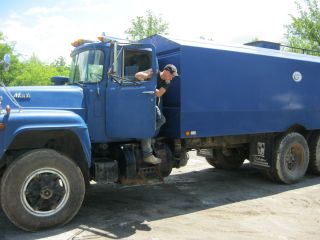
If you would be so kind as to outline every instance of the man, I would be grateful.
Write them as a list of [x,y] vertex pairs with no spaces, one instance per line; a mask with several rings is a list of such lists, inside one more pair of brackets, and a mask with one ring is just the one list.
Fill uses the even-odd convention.
[[[173,64],[169,64],[164,67],[163,71],[159,71],[157,74],[157,85],[156,89],[155,94],[157,98],[156,105],[156,131],[158,131],[163,124],[164,124],[166,120],[164,116],[161,112],[158,106],[160,102],[160,97],[165,94],[170,85],[170,81],[176,76],[178,76],[177,69]],[[152,153],[153,151],[151,145],[151,138],[147,139],[143,139],[141,142],[142,149],[144,162],[156,165],[161,163],[161,159],[155,157]],[[147,80],[151,78],[153,74],[152,68],[148,70],[136,73],[135,78],[141,81]]]

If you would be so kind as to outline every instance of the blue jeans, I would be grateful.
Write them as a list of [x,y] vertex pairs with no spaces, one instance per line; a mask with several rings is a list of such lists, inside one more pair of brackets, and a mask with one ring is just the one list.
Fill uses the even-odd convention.
[[[143,154],[143,157],[146,157],[152,154],[153,150],[151,145],[152,141],[152,139],[150,138],[146,139],[142,139],[141,141],[141,145]],[[161,127],[166,121],[165,117],[164,116],[160,110],[158,106],[156,106],[156,133],[157,135]]]

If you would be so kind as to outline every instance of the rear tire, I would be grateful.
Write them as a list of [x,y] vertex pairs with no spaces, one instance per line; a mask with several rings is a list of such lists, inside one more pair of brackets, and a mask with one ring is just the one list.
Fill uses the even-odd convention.
[[315,131],[311,136],[309,139],[310,156],[310,160],[308,170],[311,173],[315,174],[320,175],[320,133],[319,131]]
[[305,139],[301,134],[294,132],[283,135],[276,142],[274,153],[273,165],[268,174],[270,179],[278,181],[283,183],[290,184],[298,181],[303,178],[305,174],[308,167],[309,161],[309,150],[308,145]]
[[31,151],[24,154],[12,163],[5,172],[2,178],[1,189],[1,201],[2,209],[10,220],[18,227],[27,231],[34,231],[53,227],[67,223],[74,217],[80,208],[85,194],[85,182],[80,168],[69,158],[51,149],[40,149]]
[[237,169],[241,167],[245,159],[248,158],[248,151],[245,149],[240,148],[238,149],[232,149],[228,150],[231,151],[229,155],[227,155],[220,149],[213,149],[212,156],[213,157],[206,157],[207,162],[212,166],[218,169],[233,170]]

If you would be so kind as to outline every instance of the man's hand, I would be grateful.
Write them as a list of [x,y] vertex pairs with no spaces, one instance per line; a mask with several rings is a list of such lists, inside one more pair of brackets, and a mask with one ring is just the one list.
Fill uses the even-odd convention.
[[152,69],[151,68],[149,72],[148,70],[147,77],[147,79],[150,79],[152,77],[153,73]]
[[141,81],[143,81],[151,78],[153,74],[153,73],[152,69],[148,69],[148,70],[140,72],[138,72],[135,74],[135,78]]

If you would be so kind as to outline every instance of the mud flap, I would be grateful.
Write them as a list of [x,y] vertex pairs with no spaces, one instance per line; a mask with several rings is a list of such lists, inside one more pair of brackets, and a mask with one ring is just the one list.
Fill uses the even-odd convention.
[[125,144],[121,148],[123,155],[121,170],[121,176],[118,181],[122,184],[141,184],[145,183],[150,180],[158,180],[163,181],[160,165],[151,165],[143,162],[142,154],[140,149],[137,145]]
[[99,182],[103,182],[112,183],[118,181],[118,165],[117,161],[110,161],[108,162],[95,162],[94,166],[95,168],[95,181]]
[[274,137],[270,135],[271,136],[266,135],[268,136],[260,136],[256,138],[253,139],[250,144],[250,159],[249,157],[252,166],[259,168],[265,169],[269,169],[272,165],[273,152],[274,144]]

